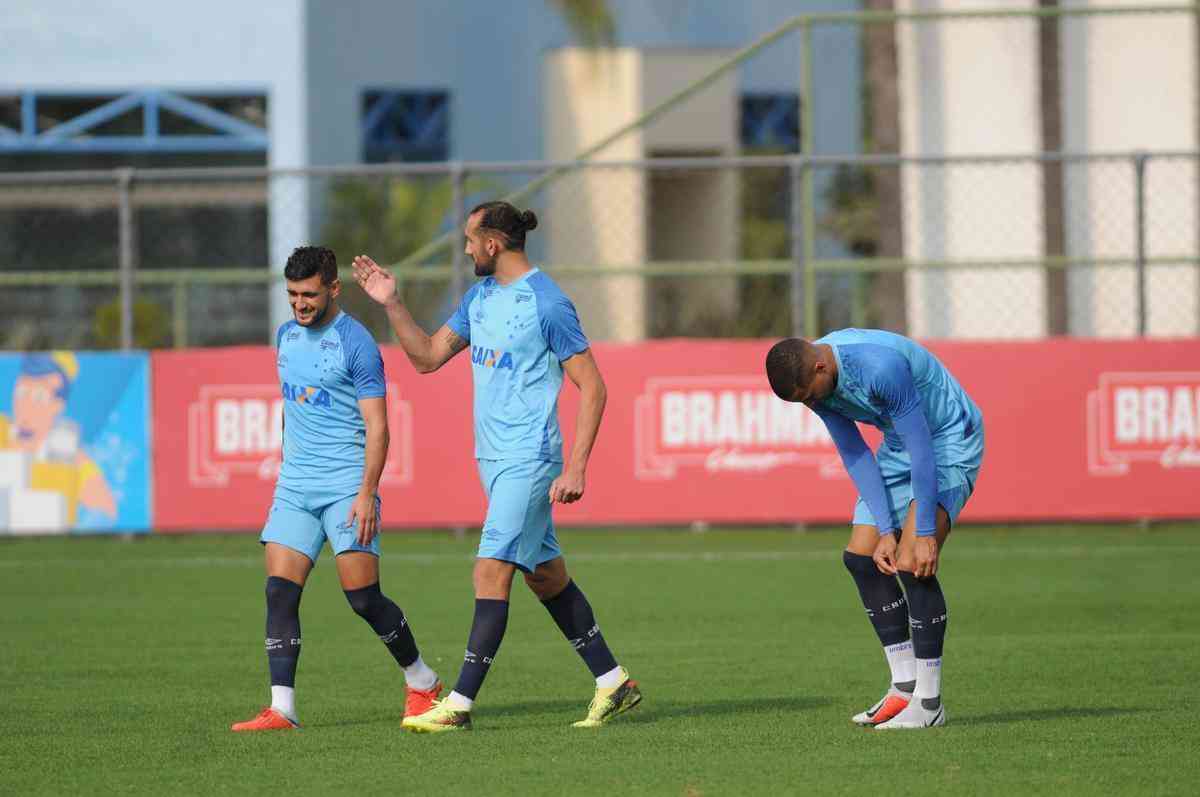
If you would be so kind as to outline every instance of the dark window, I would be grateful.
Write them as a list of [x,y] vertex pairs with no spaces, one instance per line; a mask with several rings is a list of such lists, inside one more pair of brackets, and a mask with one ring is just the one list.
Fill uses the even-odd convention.
[[741,99],[740,138],[743,151],[752,152],[799,153],[800,145],[799,96],[795,93],[745,93]]
[[362,106],[363,160],[368,163],[403,161],[412,162],[438,162],[448,160],[450,155],[450,143],[449,94],[444,91],[379,90],[364,91]]

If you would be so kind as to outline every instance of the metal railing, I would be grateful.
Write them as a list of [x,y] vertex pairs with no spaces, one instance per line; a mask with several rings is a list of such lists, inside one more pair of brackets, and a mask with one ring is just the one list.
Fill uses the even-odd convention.
[[[1191,335],[1200,330],[1200,180],[1194,130],[1153,140],[1182,140],[1188,151],[1062,152],[1108,128],[1104,118],[1127,113],[1128,91],[1150,80],[1192,103],[1200,76],[1170,65],[1093,90],[1096,68],[1135,61],[1128,53],[1159,37],[1178,50],[1188,26],[1200,31],[1200,4],[802,14],[788,20],[628,122],[561,162],[404,164],[269,170],[240,168],[0,173],[0,284],[11,289],[0,300],[0,347],[117,347],[264,342],[282,307],[279,270],[291,247],[306,243],[330,244],[343,260],[363,250],[396,265],[406,297],[426,326],[439,324],[473,275],[456,242],[468,206],[500,196],[536,210],[543,223],[531,237],[531,256],[567,284],[593,337],[621,339],[675,335],[812,335],[839,324],[880,325],[927,337],[989,337]],[[659,120],[728,73],[786,41],[798,47],[799,153],[779,156],[596,161],[612,143]],[[1032,133],[1026,151],[1007,155],[822,155],[817,146],[828,95],[819,49],[847,44],[855,34],[869,63],[868,33],[883,31],[901,55],[878,56],[907,88],[905,115],[895,109],[873,117],[935,127],[969,122],[966,140],[993,121]],[[904,61],[904,52],[945,50],[964,37],[1022,57],[1013,93],[1024,101],[980,108],[977,91],[927,98],[922,64]],[[945,142],[918,141],[908,149],[941,153]],[[1063,84],[1051,91],[1029,88],[1049,75]],[[344,299],[365,315],[368,309],[351,288]],[[862,98],[836,95],[832,102],[858,104]],[[1045,120],[1056,118],[1061,130],[1049,135]]]
[[[737,314],[760,314],[745,334],[815,334],[832,325],[872,325],[872,277],[891,272],[906,273],[908,330],[916,334],[957,337],[1039,337],[1048,330],[1026,306],[1042,301],[1044,274],[1062,270],[1074,276],[1072,335],[1196,334],[1197,318],[1198,153],[1127,153],[904,157],[900,156],[695,158],[593,163],[457,163],[293,170],[227,169],[0,175],[0,222],[16,227],[39,209],[113,218],[115,270],[66,268],[49,253],[22,252],[46,267],[0,269],[0,285],[9,289],[9,319],[22,316],[21,291],[98,289],[119,300],[119,347],[133,347],[138,297],[162,307],[170,332],[156,346],[214,342],[195,328],[213,316],[190,306],[207,289],[210,304],[242,296],[240,316],[213,323],[252,322],[249,328],[217,342],[264,342],[271,338],[263,309],[271,285],[282,290],[279,270],[266,266],[267,231],[255,226],[245,260],[215,259],[205,251],[247,215],[263,220],[273,195],[275,213],[266,226],[299,242],[338,239],[349,217],[359,233],[333,245],[344,263],[360,250],[396,262],[390,239],[418,242],[431,229],[458,228],[469,203],[500,194],[513,179],[559,172],[557,182],[527,199],[544,221],[530,237],[530,254],[574,294],[597,339],[707,333],[703,321],[672,327],[673,315],[695,302],[711,310],[711,335],[738,334]],[[859,253],[838,226],[839,179],[893,169],[903,174],[906,247],[901,258]],[[473,276],[461,255],[452,261],[397,265],[397,276],[424,311],[426,325],[437,325]],[[1068,252],[1048,253],[1039,232],[1045,219],[1034,190],[1051,163],[1061,165]],[[1002,290],[991,312],[1013,315],[1011,325],[964,320],[940,327],[927,319],[960,302],[981,306],[980,292]],[[155,247],[184,235],[197,238],[202,267],[167,268]],[[69,239],[72,224],[59,218],[41,246]],[[937,275],[974,275],[992,286],[954,286]],[[318,204],[320,214],[291,213],[278,197],[289,192],[306,212]],[[1132,279],[1106,288],[1101,271],[1132,275]],[[745,285],[762,283],[759,306],[747,300]],[[848,190],[854,201],[870,202],[871,190]],[[205,221],[213,208],[234,214]],[[396,214],[408,205],[421,221]],[[779,238],[771,248],[754,236]]]

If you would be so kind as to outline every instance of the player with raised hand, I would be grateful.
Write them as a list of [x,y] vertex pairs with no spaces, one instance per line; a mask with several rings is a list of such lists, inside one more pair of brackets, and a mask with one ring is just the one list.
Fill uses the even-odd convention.
[[435,672],[423,662],[403,611],[381,592],[379,581],[379,545],[380,503],[377,493],[389,442],[383,362],[376,342],[360,323],[337,307],[340,289],[334,252],[322,247],[300,247],[289,257],[284,274],[294,317],[277,332],[277,367],[284,401],[283,457],[272,505],[260,541],[264,545],[266,565],[266,644],[271,684],[272,704],[250,720],[232,725],[234,731],[278,730],[299,727],[294,698],[294,684],[301,644],[299,605],[305,582],[327,539],[334,553],[339,580],[352,609],[370,625],[403,670],[406,681],[405,715],[422,714],[432,705],[442,687]]
[[[766,356],[765,370],[774,393],[785,401],[804,403],[823,420],[859,493],[850,538],[843,557],[884,650],[891,670],[891,683],[882,700],[852,719],[856,723],[881,729],[910,729],[944,725],[947,716],[941,698],[941,667],[947,620],[946,602],[937,577],[940,551],[975,485],[984,450],[983,419],[979,409],[947,369],[930,352],[908,338],[885,331],[849,329],[832,332],[813,342],[791,337],[774,345]],[[885,433],[883,442],[874,454],[862,438],[856,422],[872,425]]]
[[[475,611],[463,665],[455,689],[424,715],[406,717],[402,725],[419,733],[470,729],[473,703],[500,646],[507,624],[512,580],[517,569],[593,674],[597,688],[586,717],[575,727],[597,727],[640,703],[641,692],[626,670],[617,663],[597,625],[589,602],[568,574],[553,527],[552,503],[571,503],[584,497],[586,468],[606,401],[605,385],[571,302],[546,274],[530,265],[524,251],[526,233],[537,226],[536,216],[504,202],[489,202],[472,209],[465,228],[466,246],[479,280],[465,295],[450,319],[431,337],[416,324],[397,294],[394,277],[365,255],[355,259],[355,276],[366,293],[385,307],[391,326],[417,372],[432,373],[470,344],[474,391],[475,455],[489,504],[474,569]],[[572,452],[564,467],[557,403],[564,372],[579,389],[581,397]]]

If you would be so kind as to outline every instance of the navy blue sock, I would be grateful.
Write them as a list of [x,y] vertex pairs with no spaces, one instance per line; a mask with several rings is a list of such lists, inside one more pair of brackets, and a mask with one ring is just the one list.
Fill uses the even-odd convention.
[[379,583],[377,582],[366,587],[354,590],[344,590],[347,599],[353,610],[369,624],[401,667],[408,667],[416,661],[419,654],[414,637],[403,612],[395,603],[382,594]]
[[557,596],[542,602],[568,640],[583,659],[594,677],[598,677],[616,668],[617,663],[600,632],[591,607],[584,594],[572,580]]
[[933,659],[942,657],[947,623],[947,605],[939,583],[936,577],[917,579],[912,573],[900,571],[899,575],[907,593],[912,633],[914,654],[917,659]]
[[880,572],[872,557],[844,551],[843,562],[856,583],[864,607],[881,643],[885,647],[907,641],[909,637],[909,606],[896,578]]
[[266,645],[272,685],[294,687],[295,677],[301,646],[299,614],[298,610],[303,587],[286,579],[272,576],[267,579],[266,586],[267,615],[266,620]]
[[506,629],[509,607],[509,602],[505,600],[477,598],[475,602],[475,613],[462,668],[454,691],[470,699],[474,700],[498,651]]

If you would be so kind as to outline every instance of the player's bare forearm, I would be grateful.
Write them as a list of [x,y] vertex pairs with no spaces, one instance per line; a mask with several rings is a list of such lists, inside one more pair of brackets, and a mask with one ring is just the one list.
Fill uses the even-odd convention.
[[365,425],[365,444],[363,476],[359,494],[376,495],[387,455],[390,438],[386,415],[386,398],[363,399],[359,402]]
[[389,323],[396,336],[398,341],[416,370],[422,373],[426,373],[432,370],[432,338],[416,323],[408,309],[398,297],[394,297],[386,303],[385,308]]
[[580,473],[584,473],[597,436],[607,399],[607,389],[603,379],[589,351],[571,358],[563,368],[580,389],[581,399],[576,419],[575,439],[567,469]]
[[607,392],[604,382],[600,381],[585,390],[581,390],[581,401],[576,421],[575,439],[568,467],[581,472],[585,470],[597,436],[606,403]]
[[432,336],[426,334],[415,321],[406,307],[396,298],[385,305],[390,324],[401,346],[418,373],[427,374],[435,371],[460,352],[469,344],[448,326],[444,325]]
[[382,429],[368,430],[366,437],[365,458],[362,484],[360,488],[361,493],[372,495],[376,495],[386,459],[389,442],[389,432],[385,425]]

